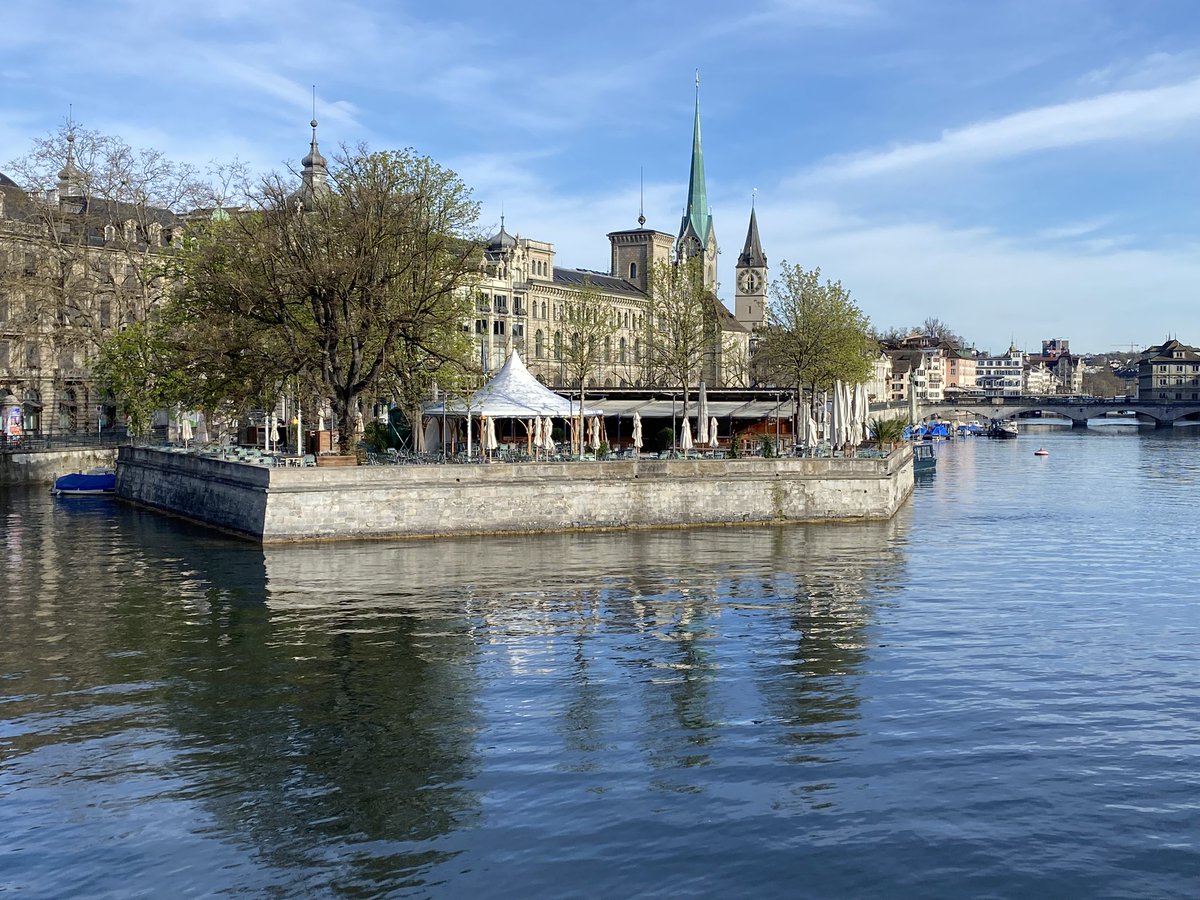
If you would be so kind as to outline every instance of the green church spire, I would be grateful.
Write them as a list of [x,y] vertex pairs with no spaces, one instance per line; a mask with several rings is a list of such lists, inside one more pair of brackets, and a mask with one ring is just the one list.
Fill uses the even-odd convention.
[[680,237],[687,233],[689,224],[691,229],[698,239],[702,248],[707,246],[711,225],[711,217],[707,200],[701,139],[699,95],[699,75],[697,69],[696,78],[696,94],[693,141],[687,205],[681,225]]

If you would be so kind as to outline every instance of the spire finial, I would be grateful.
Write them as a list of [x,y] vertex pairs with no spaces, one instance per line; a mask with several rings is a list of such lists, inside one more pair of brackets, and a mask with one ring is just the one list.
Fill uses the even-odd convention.
[[639,174],[639,214],[638,221],[639,227],[644,227],[646,220],[644,213],[644,167],[640,167]]
[[757,188],[756,187],[752,189],[752,210],[754,210],[756,203]]

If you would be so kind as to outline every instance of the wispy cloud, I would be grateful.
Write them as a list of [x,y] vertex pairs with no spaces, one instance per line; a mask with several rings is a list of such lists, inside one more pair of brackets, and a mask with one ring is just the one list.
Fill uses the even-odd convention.
[[938,140],[898,146],[882,151],[831,159],[806,174],[808,179],[865,179],[936,166],[972,164],[1008,159],[1032,153],[1102,142],[1154,140],[1200,126],[1200,77],[1185,82],[1151,89],[1118,91],[1080,100],[1036,108],[944,132]]

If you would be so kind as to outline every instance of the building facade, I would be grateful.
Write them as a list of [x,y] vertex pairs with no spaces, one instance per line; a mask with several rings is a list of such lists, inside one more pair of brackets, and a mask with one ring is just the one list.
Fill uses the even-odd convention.
[[1161,345],[1148,348],[1139,356],[1138,366],[1137,399],[1155,401],[1200,400],[1200,350],[1182,343],[1175,339],[1169,339]]
[[170,211],[101,195],[75,163],[73,133],[66,136],[65,159],[55,187],[27,190],[0,173],[0,396],[6,439],[100,432],[122,426],[115,401],[98,390],[91,373],[101,346],[116,330],[145,318],[163,294],[164,282],[154,261],[171,252],[181,221]]

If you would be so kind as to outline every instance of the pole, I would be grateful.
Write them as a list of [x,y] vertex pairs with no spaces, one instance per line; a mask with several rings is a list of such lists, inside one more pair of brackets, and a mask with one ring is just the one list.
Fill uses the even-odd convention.
[[677,453],[677,447],[678,441],[677,436],[676,413],[676,407],[675,403],[676,399],[676,395],[672,393],[672,451]]

